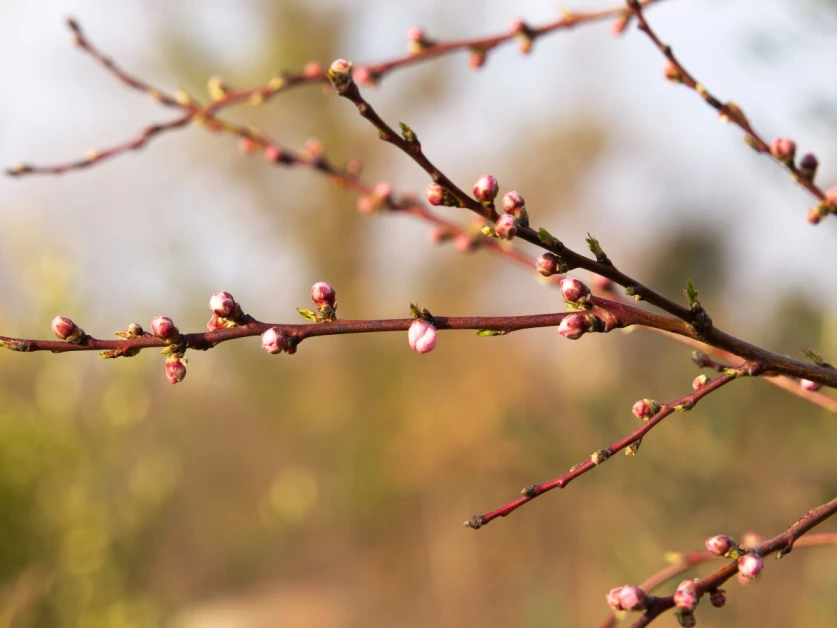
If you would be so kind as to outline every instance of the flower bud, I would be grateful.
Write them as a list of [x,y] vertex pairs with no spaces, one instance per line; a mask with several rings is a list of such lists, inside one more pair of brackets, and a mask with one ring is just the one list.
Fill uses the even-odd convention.
[[532,49],[534,38],[534,34],[531,28],[520,18],[513,18],[510,23],[510,30],[518,37],[520,44],[520,50],[522,54],[528,54]]
[[606,599],[608,604],[613,610],[617,611],[621,611],[626,610],[622,607],[619,595],[623,587],[618,587],[613,589],[606,595]]
[[494,226],[495,233],[500,239],[509,240],[513,239],[517,233],[518,229],[518,223],[516,218],[509,214],[504,214],[498,218]]
[[224,291],[215,293],[212,295],[208,304],[209,309],[217,316],[221,318],[228,318],[235,314],[238,306],[234,298],[230,293]]
[[436,206],[446,205],[446,199],[447,193],[444,187],[437,183],[432,183],[427,186],[426,195],[427,200],[431,205]]
[[645,592],[638,587],[631,585],[625,585],[619,592],[618,597],[621,607],[627,611],[636,611],[643,610],[647,604],[647,596]]
[[770,143],[770,153],[777,159],[786,164],[792,163],[795,155],[796,145],[793,140],[786,138],[774,138]]
[[825,202],[832,207],[830,210],[831,212],[837,211],[837,187],[833,187],[825,191]]
[[630,14],[626,13],[618,18],[611,24],[611,32],[614,36],[618,36],[624,33],[630,20]]
[[818,158],[812,153],[806,153],[801,159],[799,163],[799,170],[803,176],[810,180],[814,180],[818,166]]
[[477,241],[470,235],[466,232],[460,232],[454,237],[453,244],[455,251],[463,253],[473,251],[477,246]]
[[311,61],[306,63],[303,69],[302,73],[303,77],[308,78],[314,78],[320,76],[323,72],[323,67],[319,62],[315,61]]
[[241,137],[238,144],[240,152],[245,155],[253,153],[258,147],[258,145],[252,138],[248,137]]
[[269,144],[265,146],[263,153],[264,160],[272,163],[286,162],[286,158],[282,151],[280,147],[275,145]]
[[692,383],[692,388],[696,391],[701,389],[707,385],[710,379],[704,374],[700,374],[694,379]]
[[738,566],[739,572],[744,578],[753,579],[757,577],[763,568],[763,560],[757,553],[746,553],[738,559]]
[[810,224],[814,225],[819,224],[822,220],[828,213],[826,207],[821,203],[809,209],[807,216],[807,220]]
[[383,181],[379,182],[374,186],[372,194],[376,197],[382,200],[387,200],[391,198],[392,194],[392,188],[390,184]]
[[586,318],[583,314],[575,312],[569,314],[562,319],[558,327],[558,333],[564,337],[573,340],[578,339],[588,331],[588,323]]
[[408,45],[408,49],[411,54],[416,54],[421,52],[427,48],[432,46],[434,42],[428,38],[423,29],[418,26],[412,26],[407,30]]
[[292,344],[290,337],[283,331],[276,327],[272,327],[262,334],[262,349],[271,354],[279,354],[284,350],[288,350]]
[[643,399],[638,401],[633,405],[632,410],[633,414],[638,418],[646,420],[655,415],[660,409],[660,404],[654,400],[648,399]]
[[736,546],[734,541],[730,537],[723,535],[717,535],[710,538],[705,541],[705,546],[707,550],[714,555],[719,556],[724,556],[732,550]]
[[360,85],[365,85],[376,86],[379,77],[372,72],[368,66],[360,66],[354,70],[353,76],[356,82]]
[[311,289],[311,297],[314,303],[319,307],[327,306],[332,308],[335,306],[336,292],[327,282],[316,282]]
[[487,57],[485,50],[475,48],[471,50],[469,57],[469,69],[475,70],[483,67],[486,61]]
[[183,359],[177,356],[170,356],[165,363],[165,374],[171,384],[176,384],[182,381],[186,375],[186,369]]
[[536,262],[536,269],[538,273],[545,277],[551,276],[557,273],[558,271],[559,258],[551,252],[545,252],[539,256]]
[[497,195],[499,190],[499,184],[495,177],[488,175],[482,175],[476,182],[473,187],[473,192],[476,199],[484,204],[493,202]]
[[71,319],[61,316],[56,316],[51,323],[52,330],[56,337],[62,340],[72,343],[79,343],[85,335],[83,330],[78,327]]
[[379,205],[379,200],[371,195],[363,195],[358,198],[356,206],[360,213],[369,215],[375,213]]
[[710,602],[713,607],[720,608],[724,606],[726,602],[726,597],[724,591],[719,589],[714,589],[710,594]]
[[216,314],[213,314],[208,322],[206,326],[208,331],[212,332],[221,330],[229,328],[229,322],[225,318],[217,316]]
[[408,330],[408,341],[411,349],[419,353],[426,353],[432,350],[436,345],[436,328],[429,322],[423,319],[415,319]]
[[343,59],[336,59],[331,65],[327,72],[327,76],[338,93],[342,93],[346,91],[352,83],[352,63]]
[[179,334],[178,328],[174,325],[173,321],[169,317],[161,316],[157,316],[152,321],[151,325],[152,333],[159,339],[167,341],[171,341],[177,338]]
[[816,382],[809,380],[805,379],[801,379],[800,384],[803,389],[807,391],[815,392],[821,389],[822,385]]
[[694,580],[688,579],[681,582],[674,594],[674,602],[676,607],[681,610],[690,611],[694,610],[697,605],[699,600]]
[[672,82],[678,83],[682,81],[682,76],[679,69],[677,67],[670,59],[666,59],[664,63],[663,70],[663,74],[666,79]]
[[588,286],[579,280],[573,277],[564,277],[560,282],[560,287],[564,300],[570,303],[579,303],[588,301],[591,295]]
[[529,223],[528,213],[525,206],[525,202],[522,196],[517,191],[510,191],[504,195],[502,202],[503,208],[506,213],[515,216],[523,227],[527,227]]

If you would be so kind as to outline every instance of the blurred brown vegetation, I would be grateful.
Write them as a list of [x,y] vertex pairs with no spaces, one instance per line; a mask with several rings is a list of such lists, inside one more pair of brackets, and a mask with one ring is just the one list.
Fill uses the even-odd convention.
[[[296,356],[267,357],[254,341],[229,343],[205,354],[191,354],[188,378],[174,389],[164,382],[161,360],[149,351],[134,359],[102,362],[91,355],[0,355],[0,627],[246,627],[591,626],[606,615],[605,591],[638,580],[663,566],[666,551],[697,548],[712,533],[779,532],[809,508],[835,496],[837,419],[759,381],[742,381],[705,400],[691,413],[673,416],[645,440],[637,458],[616,457],[604,467],[475,533],[460,522],[512,498],[522,486],[552,478],[635,426],[630,404],[641,396],[668,400],[684,394],[696,372],[686,348],[648,333],[621,333],[569,343],[547,329],[488,339],[445,332],[434,352],[422,358],[408,351],[406,337],[381,335],[308,340]],[[182,151],[181,162],[229,185],[260,237],[294,257],[294,268],[265,274],[266,285],[241,291],[199,271],[207,252],[200,241],[174,248],[159,261],[161,291],[121,298],[94,313],[85,307],[88,279],[61,238],[36,238],[37,219],[3,227],[1,327],[5,334],[46,337],[51,316],[67,313],[97,336],[109,331],[85,325],[85,317],[111,321],[112,330],[165,312],[186,330],[200,327],[209,313],[201,308],[212,290],[227,289],[260,319],[295,321],[293,307],[307,305],[306,285],[325,279],[337,288],[341,314],[348,318],[402,316],[411,300],[443,314],[520,313],[561,308],[556,295],[524,271],[482,252],[466,256],[426,243],[427,227],[404,218],[359,216],[349,192],[331,189],[314,174],[280,169],[236,155],[233,140],[192,131],[181,144],[157,145],[126,164],[123,177],[170,151]],[[589,172],[608,149],[610,123],[580,108],[568,115],[520,126],[518,148],[473,155],[473,163],[446,162],[443,150],[426,147],[463,184],[488,169],[524,193],[537,221],[559,234],[564,220],[597,233],[596,208],[583,203]],[[674,297],[691,276],[718,324],[764,345],[796,355],[807,345],[834,356],[833,315],[798,293],[783,295],[754,324],[727,289],[726,234],[710,228],[655,232],[656,251],[625,263],[649,284]],[[824,548],[769,562],[759,583],[743,588],[731,582],[726,609],[699,608],[700,626],[827,626],[837,613],[835,551]],[[336,159],[362,156],[369,178],[384,178],[400,157],[378,140],[346,104],[312,89],[291,92],[269,107],[235,111],[233,118],[261,125],[291,147],[316,134]],[[260,5],[276,45],[248,63],[219,71],[236,85],[250,85],[276,70],[345,55],[350,29],[363,29],[343,10],[285,2]],[[430,118],[454,104],[460,92],[444,73],[462,62],[461,58],[408,71],[373,93],[390,121]],[[154,44],[170,75],[195,92],[218,69],[176,29],[161,19]],[[264,272],[243,254],[228,263],[243,278]],[[299,289],[284,303],[270,295],[291,273]],[[141,274],[128,255],[106,261],[126,274]],[[118,224],[120,208],[101,204],[104,225]],[[200,222],[202,207],[179,206],[175,209]],[[671,197],[669,211],[691,212],[696,200],[680,206]],[[453,142],[481,141],[450,128]],[[424,187],[420,174],[409,173],[415,190]],[[88,201],[96,204],[101,191],[90,188]]]

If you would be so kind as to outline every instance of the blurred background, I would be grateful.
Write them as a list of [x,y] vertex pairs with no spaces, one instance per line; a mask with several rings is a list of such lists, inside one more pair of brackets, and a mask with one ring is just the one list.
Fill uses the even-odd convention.
[[[154,351],[104,363],[92,354],[0,354],[0,627],[257,627],[592,626],[607,616],[604,593],[664,567],[666,551],[696,549],[712,534],[779,533],[811,507],[835,497],[837,418],[759,380],[736,383],[650,433],[636,458],[623,457],[475,533],[461,522],[507,502],[524,486],[552,478],[637,426],[630,405],[644,396],[665,401],[684,395],[697,372],[684,346],[650,334],[617,332],[569,343],[547,328],[490,339],[446,331],[434,353],[419,357],[400,333],[308,340],[295,356],[267,356],[254,338],[191,354],[187,379],[172,388]],[[812,200],[769,160],[756,155],[693,93],[662,80],[660,54],[635,29],[616,39],[606,21],[551,35],[523,59],[512,44],[495,52],[481,71],[471,72],[462,53],[393,74],[367,96],[385,119],[410,123],[432,159],[466,190],[484,172],[525,196],[533,220],[579,251],[589,230],[618,266],[675,299],[689,277],[720,328],[800,359],[805,346],[835,360],[835,222],[812,228],[804,219]],[[51,317],[66,314],[99,338],[164,313],[188,332],[204,328],[209,294],[225,289],[262,321],[295,322],[315,280],[333,284],[344,318],[403,317],[412,301],[443,315],[525,314],[563,309],[559,297],[530,273],[486,252],[463,254],[429,243],[430,227],[407,217],[359,215],[355,196],[309,171],[280,168],[238,153],[235,138],[191,128],[161,136],[144,150],[67,176],[0,179],[0,334],[49,338]],[[172,93],[179,85],[201,96],[211,74],[239,87],[262,84],[277,72],[344,57],[360,62],[399,56],[413,23],[442,39],[502,32],[514,16],[538,25],[556,18],[554,2],[247,1],[0,0],[0,82],[0,162],[61,162],[132,137],[145,126],[175,115],[118,83],[70,44],[63,18],[76,16],[94,43],[130,71]],[[833,87],[837,2],[668,0],[648,12],[649,20],[692,72],[720,97],[738,102],[764,136],[789,136],[820,157],[822,187],[837,184],[837,95]],[[260,125],[279,142],[296,149],[315,136],[334,160],[362,159],[368,181],[388,180],[398,191],[423,191],[428,177],[405,157],[383,144],[349,104],[312,86],[288,92],[264,107],[242,106],[227,113],[233,121]],[[731,581],[726,609],[698,608],[700,626],[832,625],[837,608],[837,549],[794,552],[746,589]],[[607,5],[579,0],[568,6],[582,11]],[[468,223],[459,209],[441,208],[445,216]]]

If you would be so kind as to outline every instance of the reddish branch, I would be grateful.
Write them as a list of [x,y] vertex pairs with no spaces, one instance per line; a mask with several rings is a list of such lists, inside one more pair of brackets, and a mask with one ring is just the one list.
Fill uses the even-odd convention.
[[[648,594],[668,581],[681,575],[704,563],[721,560],[723,559],[706,551],[695,551],[678,554],[675,562],[648,577],[639,587]],[[794,544],[794,549],[818,547],[832,545],[837,546],[837,533],[820,533],[818,534],[808,534],[798,539]],[[614,628],[620,619],[613,613],[600,624],[599,628]]]
[[694,407],[699,400],[741,376],[758,375],[759,367],[753,364],[746,364],[738,369],[730,369],[703,387],[670,403],[662,404],[657,412],[645,421],[641,426],[624,437],[605,448],[594,452],[587,460],[575,465],[568,472],[557,478],[539,485],[533,485],[523,489],[521,497],[499,508],[484,514],[473,517],[463,524],[476,530],[499,517],[504,517],[541,495],[555,488],[565,488],[571,481],[595,468],[620,451],[630,447],[628,453],[635,453],[645,435],[668,416],[677,411],[687,411]]
[[705,102],[716,110],[724,121],[732,122],[745,132],[745,142],[756,151],[769,156],[788,171],[794,180],[820,201],[825,211],[835,211],[829,208],[831,204],[823,190],[814,183],[812,174],[806,173],[794,163],[793,155],[783,158],[771,150],[771,145],[756,132],[742,110],[732,102],[725,103],[714,96],[684,67],[674,55],[670,46],[662,42],[645,18],[642,4],[636,0],[627,0],[627,5],[635,16],[639,30],[644,32],[665,57],[670,65],[667,69],[667,75],[670,80],[681,83],[694,90],[703,98]]

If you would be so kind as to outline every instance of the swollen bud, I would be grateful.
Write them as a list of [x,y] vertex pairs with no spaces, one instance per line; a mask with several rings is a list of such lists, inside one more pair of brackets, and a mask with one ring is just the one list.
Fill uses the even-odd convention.
[[633,585],[624,585],[618,594],[619,602],[622,608],[627,611],[636,611],[643,610],[647,604],[647,594],[641,589]]
[[477,200],[484,204],[492,203],[496,197],[499,191],[499,184],[495,177],[488,175],[482,175],[474,185],[473,190],[474,195]]
[[494,229],[496,234],[500,239],[509,240],[513,239],[517,233],[518,229],[518,223],[516,218],[509,214],[504,214],[495,222]]
[[525,206],[525,202],[522,196],[517,191],[510,191],[504,195],[502,203],[505,213],[513,215],[517,218],[521,225],[528,226],[529,222],[528,213]]
[[343,59],[336,59],[331,65],[327,72],[327,76],[330,81],[339,94],[344,93],[352,83],[352,63]]
[[56,316],[51,323],[52,330],[56,337],[65,341],[76,344],[80,342],[84,336],[84,331],[80,328],[69,318],[61,316]]
[[729,537],[724,535],[718,535],[710,538],[705,541],[705,546],[707,550],[714,555],[719,556],[725,556],[736,546],[735,542]]
[[179,336],[179,331],[170,318],[163,316],[157,316],[152,321],[151,326],[152,332],[157,338],[171,342]]
[[333,308],[335,307],[336,294],[335,290],[326,282],[316,282],[311,289],[311,297],[314,303],[319,307],[327,306]]
[[575,312],[569,314],[562,319],[558,327],[558,333],[568,339],[574,340],[578,339],[588,331],[588,323],[586,318],[583,314]]
[[289,349],[292,345],[290,337],[283,331],[276,327],[272,327],[262,334],[262,349],[271,354],[277,354]]
[[726,597],[724,591],[719,589],[716,589],[710,592],[710,602],[713,607],[720,608],[724,606],[726,602]]
[[801,379],[800,382],[801,387],[806,391],[815,392],[821,389],[822,385],[816,382],[809,380],[805,379]]
[[234,317],[237,313],[239,309],[238,305],[233,297],[230,293],[221,291],[212,295],[208,304],[209,309],[217,316],[221,318],[227,318]]
[[607,603],[613,610],[617,611],[621,611],[626,610],[622,607],[619,595],[621,591],[622,587],[617,587],[608,592],[606,596]]
[[560,287],[564,300],[570,303],[581,303],[589,301],[591,294],[588,286],[579,280],[573,277],[566,277],[560,280]]
[[182,381],[186,375],[186,368],[184,363],[184,359],[175,355],[171,355],[165,362],[165,374],[171,384],[176,384]]
[[426,195],[427,200],[431,205],[436,206],[447,205],[447,192],[444,187],[437,183],[432,183],[427,186]]
[[646,420],[658,413],[660,409],[660,405],[657,401],[649,399],[643,399],[638,401],[633,405],[632,410],[633,414],[638,418]]
[[814,180],[818,166],[818,158],[812,153],[806,153],[801,159],[799,163],[799,169],[801,174],[809,180]]
[[429,322],[423,319],[415,319],[408,330],[408,340],[410,348],[414,351],[420,353],[426,353],[434,349],[436,345],[436,328]]
[[678,83],[682,82],[682,76],[679,69],[677,67],[670,59],[666,59],[663,68],[663,74],[666,79],[672,82]]
[[557,256],[549,252],[545,252],[539,256],[536,262],[536,269],[539,274],[545,277],[548,277],[558,273],[559,259]]
[[764,565],[762,559],[758,554],[752,553],[746,553],[738,559],[738,566],[739,574],[745,578],[752,579],[756,578],[762,570]]
[[694,379],[692,383],[692,388],[696,391],[701,389],[707,385],[710,379],[704,374],[700,374]]
[[674,594],[674,602],[676,607],[681,610],[688,611],[694,610],[697,605],[699,600],[694,580],[688,579],[681,582]]
[[786,138],[774,138],[770,143],[770,153],[778,160],[785,164],[789,164],[793,162],[796,150],[796,145],[793,140]]

